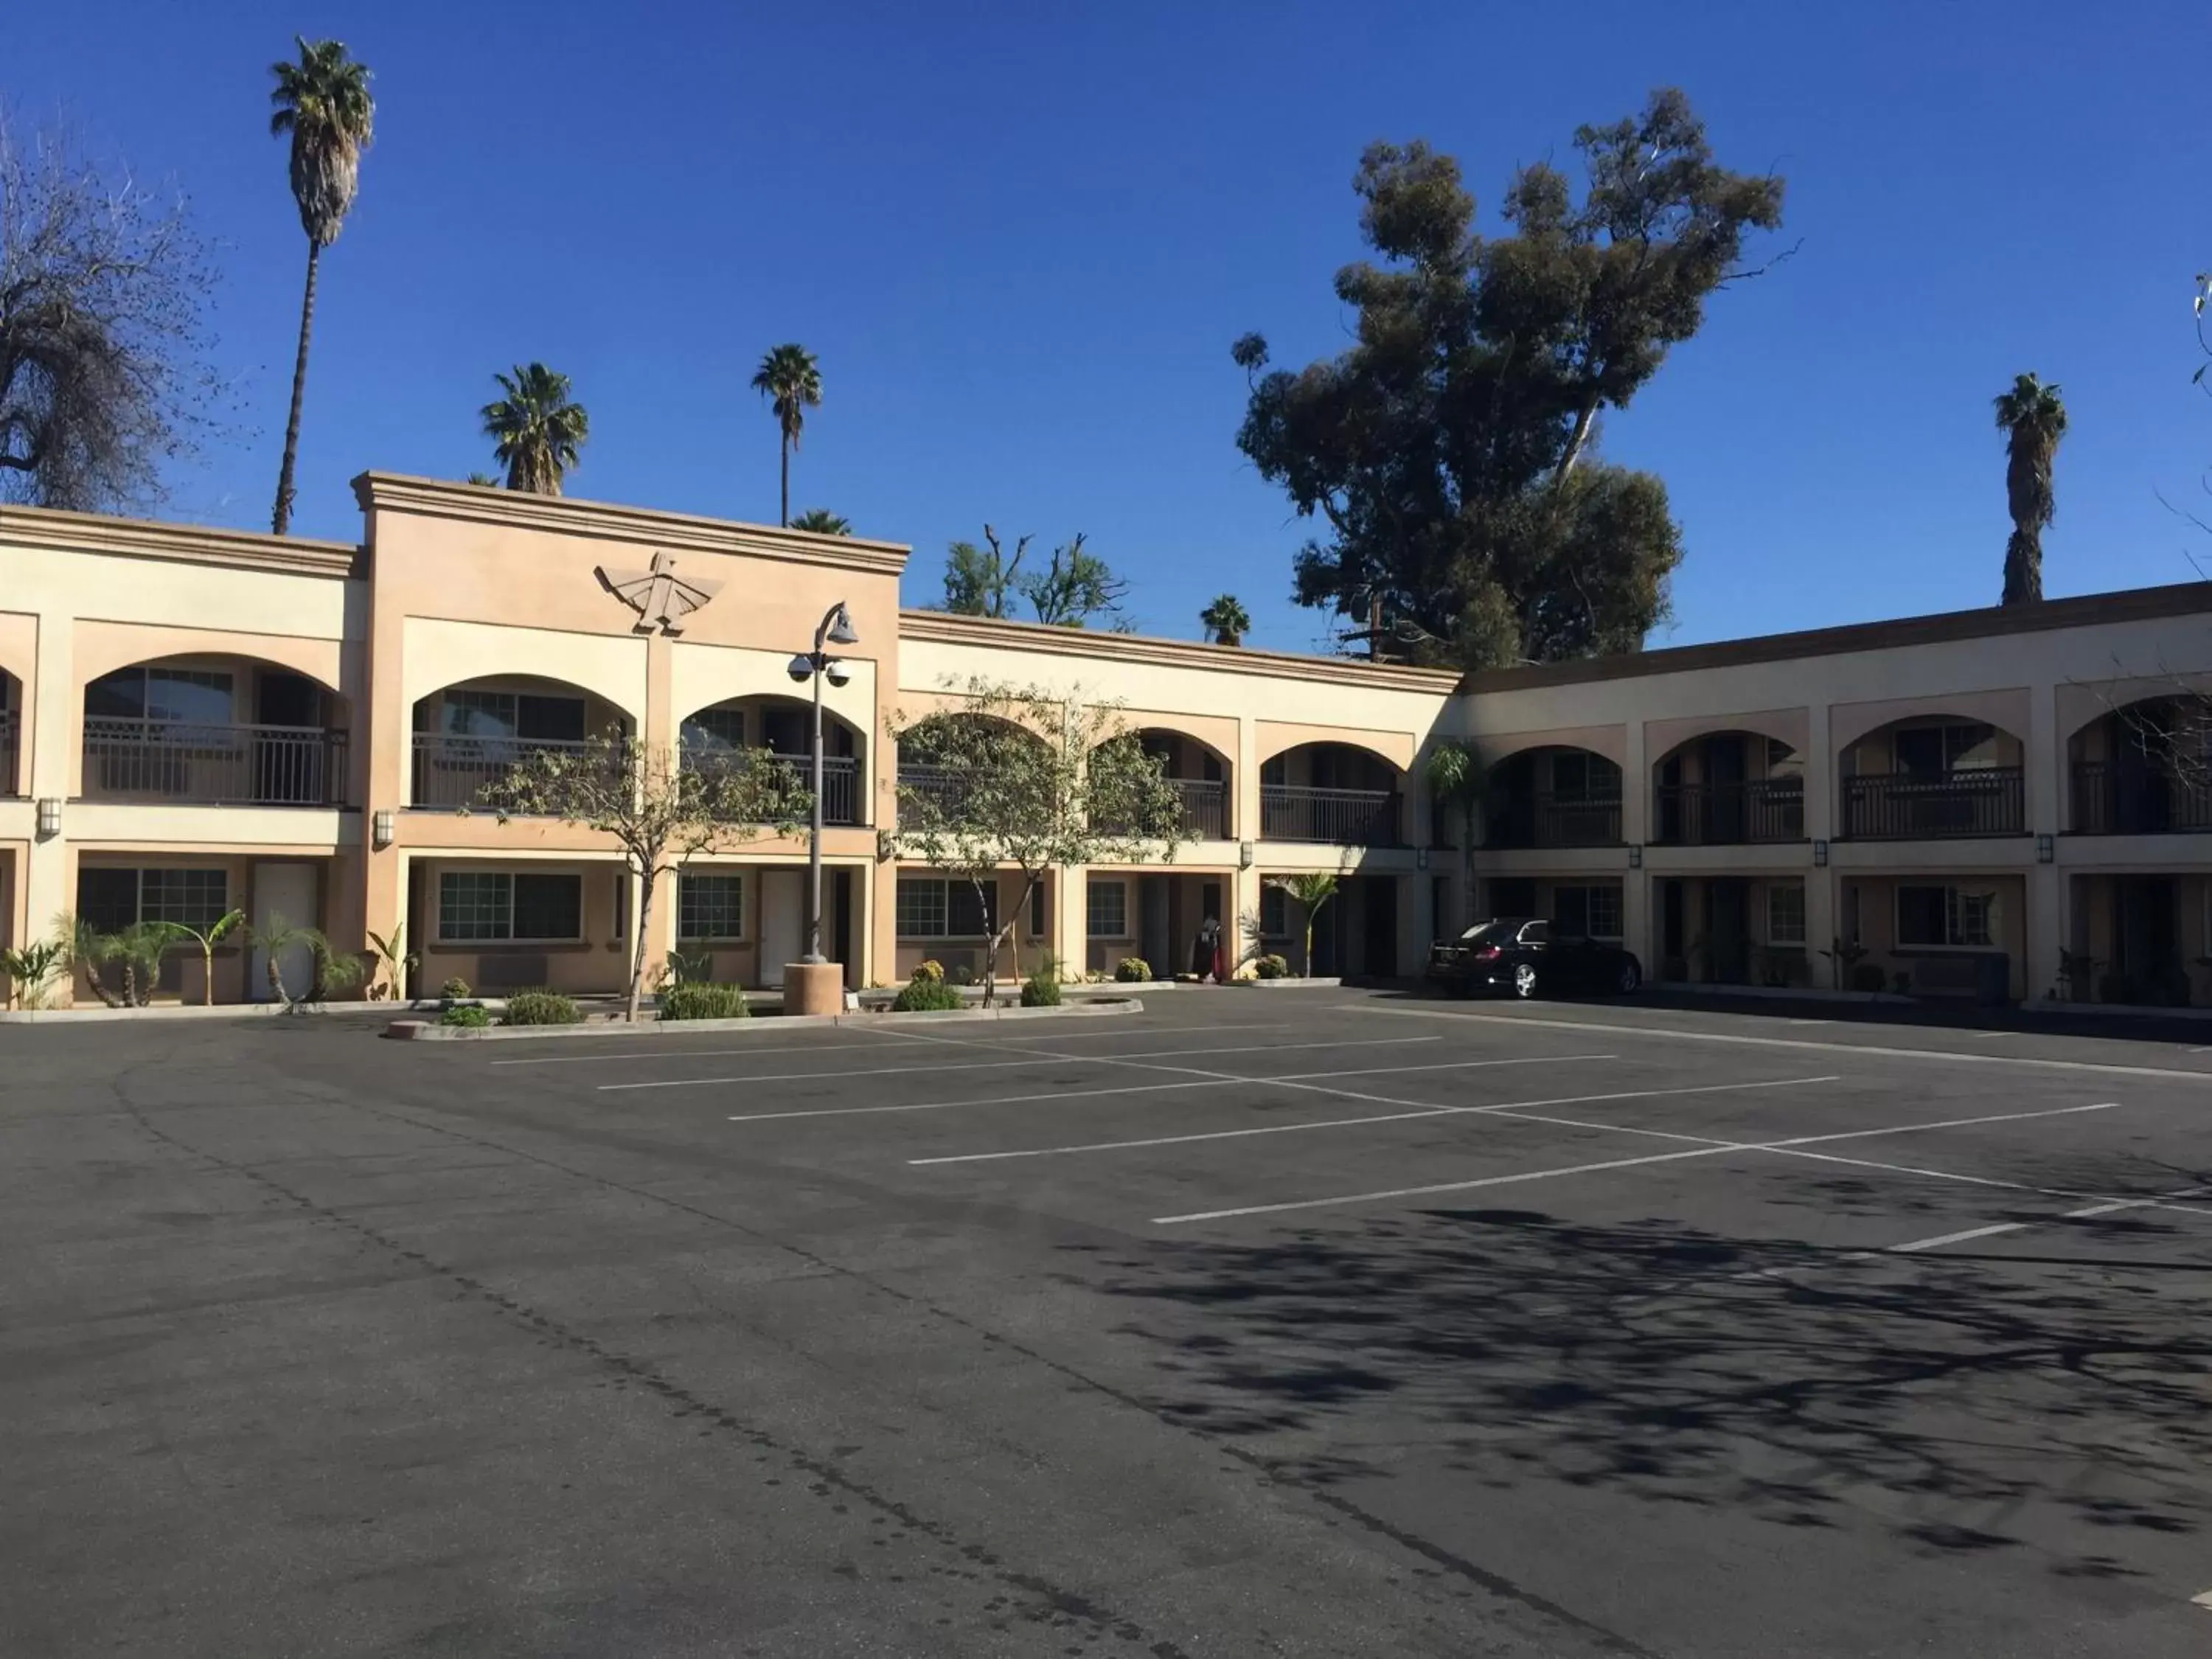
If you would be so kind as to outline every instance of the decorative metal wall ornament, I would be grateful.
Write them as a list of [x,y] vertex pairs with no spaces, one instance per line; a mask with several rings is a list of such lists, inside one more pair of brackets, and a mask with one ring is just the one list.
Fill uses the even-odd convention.
[[672,637],[682,635],[682,620],[709,602],[722,585],[720,581],[681,577],[675,574],[675,562],[666,551],[655,551],[649,569],[642,571],[598,568],[596,574],[605,587],[640,615],[633,631],[641,634],[659,633]]

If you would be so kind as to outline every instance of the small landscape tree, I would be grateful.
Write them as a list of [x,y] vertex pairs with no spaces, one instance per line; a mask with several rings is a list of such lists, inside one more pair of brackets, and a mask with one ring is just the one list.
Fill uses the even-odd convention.
[[1488,805],[1490,772],[1477,746],[1469,739],[1445,738],[1431,750],[1426,766],[1426,780],[1431,797],[1459,817],[1463,877],[1462,908],[1472,904],[1477,819]]
[[204,1006],[213,1006],[213,963],[215,949],[231,933],[244,925],[246,915],[243,909],[234,908],[228,910],[203,930],[181,923],[161,924],[175,929],[174,939],[178,943],[188,939],[198,945],[202,953],[204,969]]
[[1342,872],[1312,872],[1294,875],[1267,878],[1267,884],[1288,894],[1301,905],[1303,915],[1304,973],[1308,978],[1314,977],[1314,937],[1316,917],[1340,891]]
[[643,881],[628,982],[627,1014],[634,1023],[640,1011],[655,885],[661,876],[680,872],[696,856],[725,850],[768,832],[793,832],[811,809],[811,799],[791,767],[760,751],[746,755],[747,763],[709,768],[682,767],[673,752],[601,736],[571,750],[530,751],[480,793],[479,801],[503,823],[518,816],[552,817],[607,835],[616,842],[628,872]]
[[[973,886],[988,921],[984,978],[986,1003],[994,999],[998,952],[1048,872],[1057,867],[1171,860],[1186,832],[1182,798],[1167,775],[1164,758],[1146,753],[1115,704],[976,678],[953,684],[961,704],[895,724],[902,769],[898,791],[898,848]],[[1024,884],[1017,902],[1002,916],[994,900],[1002,868],[1018,870]]]

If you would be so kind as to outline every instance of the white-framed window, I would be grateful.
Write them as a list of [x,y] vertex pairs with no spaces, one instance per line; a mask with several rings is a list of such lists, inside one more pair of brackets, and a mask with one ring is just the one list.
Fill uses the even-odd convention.
[[79,870],[76,914],[100,932],[118,932],[143,921],[172,921],[204,931],[229,909],[228,872],[221,868],[116,868],[86,866]]
[[963,878],[926,876],[900,876],[896,892],[896,937],[907,939],[982,939],[992,930],[990,915],[971,882]]
[[546,741],[580,741],[586,736],[586,702],[581,696],[550,696],[502,690],[463,688],[446,690],[440,699],[438,730],[447,736],[488,738],[518,738]]
[[1623,902],[1620,885],[1608,883],[1579,886],[1555,886],[1553,890],[1552,921],[1559,934],[1618,940],[1623,934]]
[[1896,944],[1904,948],[1988,948],[1993,945],[2000,926],[1998,896],[1992,891],[1948,884],[1900,884],[1895,890]]
[[1290,912],[1291,895],[1281,888],[1268,884],[1262,887],[1260,909],[1261,932],[1263,940],[1287,940],[1293,937]]
[[1127,884],[1124,880],[1094,878],[1090,878],[1087,889],[1086,933],[1092,939],[1120,940],[1128,939]]
[[448,870],[440,872],[438,933],[441,943],[574,942],[582,937],[582,876],[574,872],[547,873]]
[[685,941],[744,939],[744,879],[741,873],[684,872],[678,878],[678,938]]
[[1776,882],[1766,886],[1767,943],[1776,945],[1803,945],[1806,942],[1806,895],[1802,882]]
[[682,721],[679,735],[681,749],[694,753],[743,749],[746,741],[746,721],[744,709],[718,705],[696,711]]

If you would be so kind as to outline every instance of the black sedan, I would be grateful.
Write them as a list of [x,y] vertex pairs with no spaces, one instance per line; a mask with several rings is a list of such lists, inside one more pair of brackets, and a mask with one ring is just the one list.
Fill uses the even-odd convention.
[[1464,996],[1480,991],[1507,992],[1523,999],[1562,993],[1632,995],[1641,986],[1641,967],[1635,955],[1617,945],[1558,931],[1550,921],[1509,917],[1478,923],[1455,939],[1433,944],[1425,977],[1455,994]]

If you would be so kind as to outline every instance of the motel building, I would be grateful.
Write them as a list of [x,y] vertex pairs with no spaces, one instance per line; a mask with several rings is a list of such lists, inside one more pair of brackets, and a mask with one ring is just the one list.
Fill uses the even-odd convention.
[[[988,920],[971,887],[899,855],[893,728],[976,677],[1113,702],[1179,783],[1188,831],[1172,863],[1057,871],[1018,921],[1018,957],[1106,972],[1133,954],[1164,973],[1184,968],[1208,915],[1316,975],[1414,975],[1432,938],[1486,915],[1528,915],[1634,949],[1651,981],[1827,988],[1842,970],[1928,997],[2212,1006],[2212,794],[2197,699],[2212,697],[2212,584],[2190,584],[1470,675],[964,617],[900,605],[906,547],[373,472],[358,478],[358,545],[0,507],[0,943],[40,939],[67,910],[110,928],[157,917],[203,924],[232,907],[319,926],[342,951],[404,925],[418,995],[457,975],[485,995],[540,985],[586,994],[622,988],[641,898],[610,842],[585,829],[463,811],[517,754],[615,733],[706,765],[734,750],[807,753],[811,692],[786,672],[830,606],[844,602],[857,633],[844,684],[825,684],[824,948],[854,988],[900,981],[923,959],[980,967]],[[648,954],[710,953],[717,979],[772,988],[805,950],[807,845],[803,838],[756,838],[699,860],[654,898]],[[1423,783],[1435,744],[1474,740],[1491,775],[1473,848]],[[1345,873],[1305,963],[1298,907],[1266,878],[1314,870]],[[264,965],[234,940],[216,955],[216,1001],[265,997]],[[630,603],[658,571],[707,598],[673,623]],[[167,958],[158,1000],[201,1000],[201,957],[190,947]]]

